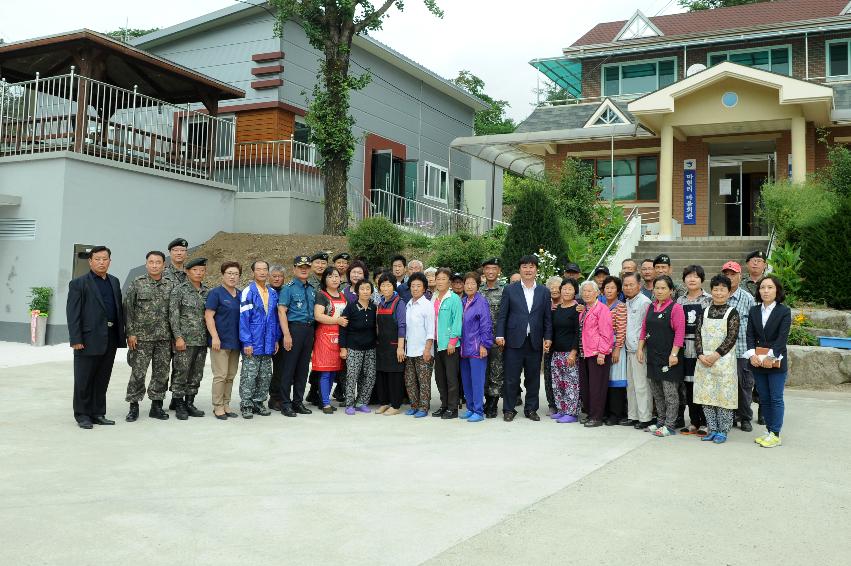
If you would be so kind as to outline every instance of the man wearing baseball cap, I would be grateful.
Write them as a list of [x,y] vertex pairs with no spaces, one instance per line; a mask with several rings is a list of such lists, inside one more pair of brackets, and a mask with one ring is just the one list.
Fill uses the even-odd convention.
[[765,274],[766,266],[766,257],[764,252],[760,250],[754,250],[746,257],[746,264],[749,276],[744,285],[748,292],[756,299],[758,291],[759,284]]
[[[653,266],[656,276],[666,275],[674,279],[671,268],[671,258],[666,254],[659,254],[653,261]],[[675,303],[679,297],[686,295],[687,291],[684,285],[680,282],[675,284],[674,290],[672,295],[672,299]]]
[[278,302],[278,316],[283,335],[283,343],[284,351],[281,383],[282,415],[289,417],[296,417],[300,414],[306,415],[312,413],[303,403],[314,339],[314,317],[315,291],[308,281],[312,259],[304,254],[294,258],[293,278],[283,287]]
[[727,261],[722,268],[722,273],[730,279],[732,286],[728,304],[737,310],[740,318],[739,330],[736,343],[737,370],[738,376],[738,408],[734,417],[734,423],[739,420],[741,430],[745,432],[753,431],[751,422],[753,415],[751,407],[754,384],[754,379],[748,364],[748,360],[745,355],[747,351],[746,333],[750,308],[755,305],[754,298],[748,291],[741,287],[741,267],[736,261]]

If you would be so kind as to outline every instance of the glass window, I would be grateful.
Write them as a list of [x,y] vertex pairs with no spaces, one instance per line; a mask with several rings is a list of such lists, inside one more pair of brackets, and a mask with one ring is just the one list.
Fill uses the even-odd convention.
[[619,73],[620,68],[616,66],[604,68],[604,94],[611,96],[620,94]]
[[425,164],[425,196],[443,201],[447,201],[447,189],[448,173],[446,169],[427,162]]
[[722,62],[724,62],[728,59],[726,54],[714,54],[712,55],[711,55],[709,60],[710,62],[710,66],[713,66]]
[[675,82],[675,62],[672,60],[667,60],[658,62],[659,74],[659,88],[662,88]]
[[597,169],[598,183],[601,189],[600,199],[604,200],[611,200],[612,196],[612,182],[614,179],[614,200],[634,200],[636,197],[636,184],[637,162],[636,158],[621,158],[614,160],[614,173],[612,176],[612,164],[611,160],[599,159],[597,162]]
[[295,161],[311,165],[315,165],[317,156],[315,147],[311,142],[311,130],[303,118],[299,116],[295,118],[293,134],[293,158]]
[[789,56],[789,51],[787,48],[771,49],[770,59],[771,59],[770,67],[771,65],[771,71],[780,74],[791,75]]
[[622,94],[634,94],[651,92],[657,89],[657,63],[639,63],[641,64],[625,65],[621,67],[622,80],[621,85]]
[[828,49],[828,57],[829,63],[828,76],[844,76],[849,74],[848,42],[841,42],[839,43],[830,43]]
[[754,67],[764,70],[770,70],[769,59],[769,51],[752,51],[754,52],[734,53],[729,54],[729,61],[735,63],[750,67]]
[[638,200],[657,200],[658,173],[658,158],[654,156],[639,157],[638,172]]

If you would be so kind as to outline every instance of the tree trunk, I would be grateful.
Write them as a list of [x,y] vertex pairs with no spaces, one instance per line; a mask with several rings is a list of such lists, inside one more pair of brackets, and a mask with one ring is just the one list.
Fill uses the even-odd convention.
[[347,181],[348,177],[347,164],[341,159],[327,161],[325,168],[325,181],[324,234],[331,235],[343,235],[348,226],[347,193]]

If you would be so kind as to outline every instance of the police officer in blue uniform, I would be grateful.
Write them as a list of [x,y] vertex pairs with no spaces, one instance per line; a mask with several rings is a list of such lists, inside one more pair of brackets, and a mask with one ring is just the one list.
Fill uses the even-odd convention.
[[278,315],[283,335],[284,352],[282,361],[283,367],[281,384],[282,414],[288,417],[295,417],[299,414],[308,414],[312,412],[304,405],[303,401],[314,340],[314,319],[315,291],[308,281],[310,273],[311,258],[305,255],[295,256],[293,279],[282,288],[278,303]]

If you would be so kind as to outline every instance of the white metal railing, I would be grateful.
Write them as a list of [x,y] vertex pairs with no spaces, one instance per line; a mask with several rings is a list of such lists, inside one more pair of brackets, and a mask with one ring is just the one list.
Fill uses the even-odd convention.
[[360,190],[350,185],[347,188],[347,207],[349,215],[349,222],[350,226],[354,226],[365,218],[372,216],[372,201]]
[[0,157],[60,151],[68,151],[198,178],[231,182],[235,126],[235,119],[225,120],[192,110],[189,106],[178,106],[140,93],[137,88],[129,90],[75,74],[73,67],[69,74],[42,79],[38,74],[34,80],[17,83],[0,82]]
[[[640,213],[641,217],[641,227],[642,237],[649,239],[659,239],[660,229],[660,214],[658,209]],[[672,239],[679,239],[681,236],[681,224],[674,218],[672,218]]]
[[324,198],[324,182],[320,170],[315,166],[316,154],[315,146],[291,140],[239,143],[235,145],[234,155],[233,183],[240,192],[266,192],[289,191],[311,195],[320,198]]
[[506,222],[479,216],[453,209],[444,208],[424,202],[411,199],[383,190],[372,190],[371,195],[371,214],[385,216],[395,224],[408,229],[432,236],[466,232],[476,234],[482,234],[500,225],[509,226]]

